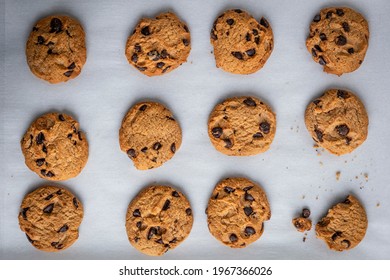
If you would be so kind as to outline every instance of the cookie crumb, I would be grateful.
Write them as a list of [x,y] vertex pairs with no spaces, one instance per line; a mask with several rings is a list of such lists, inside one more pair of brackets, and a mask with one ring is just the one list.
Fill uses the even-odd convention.
[[302,195],[302,199],[305,199],[306,196],[304,195]]
[[311,230],[312,224],[311,220],[303,217],[297,217],[292,220],[292,222],[297,231],[302,232]]
[[336,173],[336,180],[339,181],[341,173],[342,172],[338,171]]
[[380,207],[380,203],[379,201],[376,205],[376,207]]
[[366,182],[368,182],[368,173],[364,173],[364,177]]
[[306,236],[303,237],[303,242],[307,241],[306,240]]

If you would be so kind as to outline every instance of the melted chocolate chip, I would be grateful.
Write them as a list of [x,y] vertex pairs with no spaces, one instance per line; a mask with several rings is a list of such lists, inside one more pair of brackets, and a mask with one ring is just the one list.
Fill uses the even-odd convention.
[[192,212],[191,208],[188,208],[185,210],[187,215],[190,216],[192,215]]
[[53,172],[49,171],[46,173],[46,177],[47,177],[51,178],[55,176],[55,174]]
[[147,107],[147,105],[146,104],[142,105],[139,109],[141,111],[145,111]]
[[63,74],[67,77],[70,77],[72,75],[73,71],[74,70],[70,70],[66,72]]
[[176,147],[175,143],[172,143],[170,148],[172,153],[175,153],[176,151]]
[[253,135],[252,137],[256,139],[258,139],[263,138],[263,134],[260,132],[258,132],[254,134]]
[[313,101],[313,102],[316,106],[320,104],[318,103],[321,103],[321,100],[317,100],[319,99]]
[[256,102],[251,98],[249,97],[247,98],[243,101],[245,105],[252,107],[255,107],[256,106]]
[[354,53],[354,49],[353,48],[349,48],[348,51],[349,54],[353,54]]
[[316,134],[317,138],[319,142],[323,142],[323,134],[320,130],[316,129],[314,131]]
[[224,189],[225,192],[229,194],[235,191],[236,190],[231,187],[227,186],[225,186]]
[[32,243],[35,241],[33,240],[26,234],[26,236],[29,242]]
[[141,50],[141,46],[138,44],[137,43],[134,47],[135,52],[140,52]]
[[212,133],[213,137],[218,138],[220,138],[221,137],[223,133],[223,129],[220,127],[215,127],[212,129]]
[[321,20],[321,16],[318,14],[316,15],[315,16],[313,19],[314,22],[319,22]]
[[228,25],[233,25],[234,24],[234,20],[232,19],[227,19],[226,22]]
[[247,201],[252,201],[250,202],[254,201],[254,197],[250,194],[246,192],[244,196],[244,199]]
[[268,134],[270,131],[270,124],[268,122],[264,121],[262,122],[261,122],[259,127],[261,131],[265,134]]
[[38,28],[34,26],[33,29],[33,31],[38,31]]
[[137,69],[142,72],[148,69],[147,68],[147,67],[136,66]]
[[244,231],[247,236],[250,236],[255,234],[256,232],[254,228],[249,226],[247,226]]
[[242,189],[246,192],[252,189],[253,187],[254,186],[249,186]]
[[188,41],[190,40],[184,39],[182,41],[185,46],[189,46],[190,42]]
[[37,40],[38,44],[42,45],[42,43],[43,45],[45,41],[44,37],[40,36],[38,36]]
[[51,194],[49,195],[45,198],[45,200],[49,200],[55,195]]
[[74,62],[72,62],[68,67],[69,70],[73,70],[76,66]]
[[22,216],[24,220],[27,220],[27,212],[29,209],[29,207],[25,207],[27,208],[23,208],[21,212]]
[[255,42],[258,46],[260,42],[260,38],[258,37],[255,38]]
[[343,124],[344,125],[339,125],[335,127],[335,128],[337,132],[340,136],[346,136],[349,132],[350,131],[347,125]]
[[229,148],[228,149],[232,147],[233,145],[232,141],[229,139],[223,139],[223,140],[225,144],[225,148]]
[[64,224],[66,225],[64,225],[60,228],[58,232],[62,232],[61,233],[65,232],[69,229],[68,225]]
[[340,243],[346,248],[349,248],[351,244],[349,240],[344,240]]
[[315,45],[314,48],[319,52],[323,52],[323,51],[319,45]]
[[132,158],[135,158],[136,157],[136,153],[134,149],[130,149],[127,151],[127,155]]
[[162,211],[165,211],[169,209],[170,207],[170,200],[166,200],[162,208]]
[[336,9],[336,14],[339,16],[343,16],[344,15],[344,11],[341,9]]
[[343,28],[345,32],[349,32],[350,30],[349,24],[347,22],[343,22],[342,25]]
[[65,121],[65,119],[63,115],[61,114],[60,113],[58,117],[60,121]]
[[256,50],[254,49],[250,49],[246,51],[246,54],[250,57],[254,56],[256,54]]
[[62,192],[60,188],[56,193],[58,195],[62,195]]
[[146,151],[149,149],[147,147],[143,147],[141,150],[141,152],[146,153]]
[[248,32],[246,35],[246,41],[250,41],[251,39],[250,35]]
[[343,99],[345,99],[349,97],[348,93],[346,91],[342,90],[338,90],[337,93],[337,97]]
[[184,25],[183,27],[186,32],[188,33],[189,31],[188,27],[186,26],[188,25]]
[[270,27],[269,26],[269,24],[267,20],[263,17],[262,17],[260,21],[260,24],[264,26],[266,28]]
[[172,66],[167,66],[167,67],[163,69],[162,73],[164,73],[170,69],[171,67]]
[[141,213],[139,209],[135,209],[133,212],[133,216],[136,217],[141,217]]
[[244,207],[244,214],[245,212],[246,216],[250,216],[253,212],[253,211],[252,207]]
[[159,142],[157,142],[153,145],[153,149],[155,150],[159,150],[162,146],[163,145]]
[[317,57],[317,54],[315,49],[313,47],[311,51],[313,57]]
[[57,18],[53,18],[50,23],[50,27],[51,27],[50,33],[54,33],[54,32],[58,33],[62,31],[62,24],[61,20]]
[[326,15],[326,19],[330,19],[332,17],[333,13],[332,11],[328,11]]
[[168,57],[170,55],[168,54],[166,49],[163,49],[160,55],[160,57],[164,59]]
[[43,209],[43,212],[48,214],[52,213],[54,207],[54,203],[52,203],[48,205]]
[[322,56],[320,56],[319,59],[319,64],[323,66],[326,65],[326,62]]
[[134,53],[131,58],[131,61],[135,63],[139,62],[138,61],[138,55],[135,53]]
[[150,33],[149,26],[145,26],[147,27],[143,27],[141,30],[141,34],[145,35],[146,36],[150,35]]
[[309,218],[309,217],[311,213],[309,209],[305,208],[302,210],[302,214],[301,214],[303,218]]
[[337,231],[331,236],[333,237],[331,237],[334,242],[337,238],[342,236],[342,232],[338,231]]
[[73,200],[73,204],[77,210],[78,207],[78,202],[76,198],[74,196]]
[[236,52],[238,51],[234,52],[231,52],[232,55],[236,58],[240,60],[243,60],[243,56],[241,52]]
[[162,238],[159,239],[154,242],[161,244],[164,244]]
[[36,140],[37,145],[43,144],[43,141],[45,141],[45,138],[43,133],[41,132],[37,135]]
[[232,242],[236,242],[238,239],[237,235],[236,234],[232,234],[229,236],[229,240]]
[[322,32],[319,36],[322,41],[326,41],[327,40],[327,36],[323,33]]
[[165,63],[163,62],[158,62],[156,65],[156,67],[160,69],[164,67],[165,65]]
[[36,162],[37,166],[39,166],[39,167],[43,165],[45,163],[45,159],[43,158],[39,158],[41,159],[37,159]]
[[149,230],[147,237],[148,240],[150,240],[153,236],[157,234],[157,228],[153,227],[152,226]]
[[173,191],[172,194],[173,197],[180,197],[178,192],[177,191]]
[[137,229],[138,228],[141,228],[142,226],[142,222],[140,221],[139,220],[136,224]]
[[47,153],[47,148],[43,143],[42,150],[44,153]]
[[341,35],[337,37],[336,42],[337,45],[342,46],[346,44],[347,43],[347,39],[342,35]]

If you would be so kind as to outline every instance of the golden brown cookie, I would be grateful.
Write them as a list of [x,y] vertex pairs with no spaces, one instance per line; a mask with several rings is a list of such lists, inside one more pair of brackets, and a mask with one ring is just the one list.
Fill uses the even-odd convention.
[[225,245],[234,248],[242,248],[259,239],[263,232],[264,228],[263,222],[269,220],[271,216],[271,210],[265,193],[260,186],[245,178],[228,178],[219,182],[214,189],[210,198],[206,212],[208,220],[208,227],[211,234]]
[[159,256],[175,248],[188,237],[192,227],[193,221],[191,206],[184,194],[168,186],[150,186],[142,191],[133,199],[128,208],[126,219],[126,229],[129,241],[136,249],[145,254],[153,256]]
[[211,142],[218,151],[227,155],[234,156],[246,156],[259,154],[268,150],[274,138],[276,129],[276,117],[270,107],[262,101],[254,97],[243,96],[230,98],[215,106],[209,118],[208,125],[208,132]]
[[358,97],[351,92],[346,90],[334,89],[330,89],[321,96],[310,103],[307,107],[305,114],[305,120],[306,126],[312,137],[318,145],[326,149],[330,152],[337,155],[342,155],[351,152],[362,144],[366,140],[368,133],[368,126],[369,122],[367,113],[363,104]]
[[311,220],[303,217],[297,217],[293,219],[292,222],[294,226],[298,231],[302,232],[311,230],[312,224]]
[[26,132],[21,141],[21,148],[25,158],[25,162],[28,167],[42,178],[54,181],[65,180],[75,177],[82,171],[88,159],[88,143],[85,134],[79,130],[79,123],[70,116],[64,113],[48,113],[41,116],[34,121]]
[[318,222],[316,226],[316,233],[317,237],[325,241],[330,249],[338,251],[348,250],[357,246],[364,238],[368,225],[368,221],[364,207],[360,204],[359,200],[352,195],[349,195],[344,202],[337,204],[328,211],[327,215]]
[[34,247],[41,250],[49,252],[54,252],[66,249],[76,241],[79,235],[79,227],[83,218],[83,207],[79,200],[69,191],[61,187],[47,186],[42,186],[25,196],[20,207],[20,212],[18,217],[21,230],[26,233],[27,238]]
[[27,62],[33,74],[40,78],[52,83],[56,83],[65,82],[76,77],[80,74],[82,68],[86,61],[85,33],[82,27],[78,21],[68,16],[60,15],[54,15],[43,18],[36,23],[26,43],[26,52]]
[[164,106],[156,102],[142,102],[133,106],[128,112],[124,118],[119,133],[119,137],[120,147],[123,152],[127,153],[128,157],[133,161],[135,167],[140,170],[145,170],[155,168],[160,166],[167,161],[172,158],[179,149],[181,145],[182,137],[181,129],[178,123],[173,117],[172,113]]
[[250,74],[255,72],[262,68],[271,54],[273,49],[273,33],[269,23],[263,16],[259,22],[246,12],[239,9],[226,11],[215,20],[211,33],[211,43],[214,48],[214,53],[217,67],[223,69],[224,71],[236,74]]
[[162,75],[171,71],[178,67],[186,61],[191,49],[191,44],[190,33],[187,25],[183,22],[172,12],[159,14],[155,19],[146,18],[142,18],[136,27],[133,33],[128,39],[126,45],[125,53],[129,63],[139,70],[142,73],[148,76]]
[[312,55],[313,60],[323,66],[325,72],[333,74],[340,75],[354,71],[359,68],[363,61],[368,48],[369,34],[369,29],[368,24],[364,17],[359,13],[347,7],[329,7],[321,10],[314,18],[310,26],[310,33],[307,39],[306,44],[308,50]]

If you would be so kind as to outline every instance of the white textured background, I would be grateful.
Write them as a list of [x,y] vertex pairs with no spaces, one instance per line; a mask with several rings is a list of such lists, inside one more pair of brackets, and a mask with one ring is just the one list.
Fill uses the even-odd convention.
[[[1,90],[1,110],[0,259],[145,259],[150,258],[136,251],[128,242],[124,224],[128,203],[143,187],[152,183],[170,184],[186,194],[193,206],[194,224],[190,237],[176,249],[167,253],[162,259],[390,259],[390,178],[389,174],[390,136],[389,122],[390,116],[390,66],[389,51],[390,1],[384,0],[363,1],[261,0],[234,1],[208,0],[76,1],[28,1],[8,0],[3,11],[5,18],[5,45],[3,34],[1,48],[5,58],[4,72],[5,80]],[[69,113],[79,121],[88,138],[90,146],[90,158],[83,172],[76,178],[60,183],[75,193],[84,205],[85,215],[80,231],[79,240],[67,250],[57,253],[40,252],[30,245],[25,236],[19,229],[17,219],[20,203],[25,195],[38,186],[49,183],[30,171],[25,165],[19,142],[31,122],[40,115],[53,110]],[[272,209],[271,221],[266,222],[263,237],[245,249],[231,249],[220,244],[208,231],[205,210],[211,192],[217,182],[226,176],[245,176],[261,184],[267,193]],[[358,71],[339,77],[323,73],[321,67],[313,62],[305,47],[305,41],[312,18],[321,8],[341,3],[361,11],[370,25],[370,46],[364,62]],[[277,133],[270,150],[266,153],[250,157],[229,157],[217,152],[210,143],[207,133],[207,120],[212,108],[227,96],[252,94],[265,100],[277,114]],[[80,20],[86,32],[88,58],[80,76],[68,83],[52,85],[38,79],[30,73],[25,58],[25,42],[35,22],[39,19],[53,13],[63,13],[71,15]],[[303,116],[306,104],[330,87],[347,88],[355,92],[366,105],[370,120],[368,140],[352,154],[339,157],[323,152],[318,157],[311,138],[305,128]],[[147,171],[137,171],[125,154],[119,150],[118,132],[123,116],[134,103],[146,99],[160,101],[168,106],[179,121],[183,131],[183,145],[173,159],[158,169]],[[250,12],[256,18],[266,17],[272,26],[275,39],[275,48],[265,67],[257,73],[248,76],[232,75],[216,68],[209,39],[209,33],[215,18],[227,8],[241,8]],[[165,76],[148,78],[129,65],[124,55],[126,39],[142,16],[152,17],[166,10],[173,11],[188,24],[192,39],[192,49],[187,63]],[[365,206],[370,221],[366,237],[358,247],[348,252],[339,253],[328,250],[324,242],[315,238],[314,230],[308,233],[306,243],[302,241],[303,235],[293,228],[291,220],[304,206],[311,209],[313,222],[317,222],[333,204],[343,199],[349,193],[355,194]],[[336,180],[335,171],[341,171],[340,181]],[[363,176],[368,173],[368,182]]]

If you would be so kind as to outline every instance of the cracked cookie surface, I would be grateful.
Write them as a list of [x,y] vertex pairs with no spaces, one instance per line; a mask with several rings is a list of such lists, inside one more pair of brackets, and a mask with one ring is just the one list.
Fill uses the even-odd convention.
[[347,7],[329,7],[321,10],[314,18],[310,26],[310,33],[307,39],[306,44],[308,50],[312,55],[313,60],[323,66],[325,72],[338,75],[355,71],[359,68],[363,61],[368,48],[369,32],[368,24],[364,17],[359,13]]
[[140,170],[145,170],[155,168],[160,166],[172,158],[181,146],[182,136],[181,128],[169,110],[161,104],[154,102],[140,102],[132,107],[128,112],[124,118],[119,133],[119,137],[120,147],[123,152],[127,153],[128,157],[133,161],[135,167]]
[[265,64],[272,52],[273,48],[273,33],[269,22],[263,17],[258,21],[245,11],[238,9],[226,11],[215,20],[210,37],[211,43],[214,48],[214,53],[217,67],[223,69],[224,71],[236,74],[251,74],[261,69]]
[[317,238],[323,239],[331,250],[342,251],[351,249],[355,247],[363,240],[368,226],[368,222],[365,210],[357,198],[352,195],[349,195],[344,202],[338,203],[328,211],[327,215],[318,222],[316,226],[316,232]]
[[62,15],[53,15],[42,19],[37,22],[30,34],[26,44],[26,54],[27,62],[31,71],[34,75],[51,83],[56,83],[65,82],[76,77],[80,74],[82,68],[86,61],[86,55],[85,34],[83,29],[78,21],[70,17]]
[[193,221],[191,206],[184,194],[168,186],[150,186],[141,191],[132,201],[128,208],[126,219],[126,229],[129,241],[136,249],[145,254],[155,256],[159,256],[175,248],[188,237],[192,227]]
[[276,117],[270,107],[262,101],[252,96],[244,96],[229,98],[215,106],[209,118],[208,125],[208,132],[211,142],[218,151],[227,155],[234,156],[247,156],[259,154],[268,150],[274,138],[276,129]]
[[147,18],[142,18],[135,28],[133,33],[127,40],[125,52],[128,62],[142,73],[148,76],[153,76],[165,74],[175,69],[186,61],[191,49],[191,42],[190,33],[187,25],[183,22],[173,13],[168,12],[158,15],[155,19]]
[[271,215],[270,207],[265,193],[261,187],[253,182],[245,178],[228,178],[219,182],[214,189],[210,198],[206,211],[209,231],[217,239],[227,246],[234,248],[243,248],[260,238],[264,230],[264,222],[270,219]]
[[77,176],[85,166],[88,159],[88,143],[85,134],[79,130],[79,123],[70,116],[64,113],[47,113],[36,119],[30,126],[21,140],[21,148],[25,158],[25,162],[28,167],[42,178],[53,181],[66,180]]
[[83,218],[83,207],[79,200],[69,191],[61,187],[47,186],[42,186],[25,196],[20,207],[20,212],[18,217],[20,228],[26,235],[29,242],[37,249],[49,252],[54,252],[66,249],[70,246],[78,239],[79,233],[79,227]]
[[346,90],[334,89],[330,89],[321,96],[310,103],[307,107],[305,114],[305,124],[313,139],[320,146],[326,149],[333,154],[340,155],[350,153],[362,144],[366,140],[368,133],[368,127],[369,121],[367,113],[363,104],[358,97],[351,92]]

